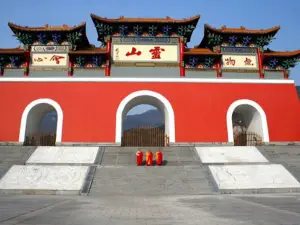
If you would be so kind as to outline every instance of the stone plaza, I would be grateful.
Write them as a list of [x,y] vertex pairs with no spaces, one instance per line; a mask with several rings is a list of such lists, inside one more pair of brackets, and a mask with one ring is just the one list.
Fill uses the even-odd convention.
[[300,195],[294,195],[202,195],[182,196],[178,195],[168,196],[103,196],[99,198],[88,196],[68,197],[70,196],[6,196],[0,196],[0,224],[9,225],[15,224],[24,225],[47,225],[68,224],[77,225],[87,224],[91,225],[96,224],[119,225],[161,225],[184,224],[205,224],[214,225],[218,224],[231,225],[245,224],[250,225],[296,225],[300,224]]
[[[292,225],[300,224],[300,198],[298,186],[298,181],[300,177],[300,160],[298,154],[299,146],[278,146],[246,147],[241,151],[247,152],[248,158],[240,155],[237,148],[230,151],[219,148],[187,147],[154,148],[149,150],[162,150],[166,162],[164,166],[140,167],[135,166],[135,153],[138,148],[103,147],[96,148],[92,147],[88,148],[84,147],[85,156],[81,157],[82,152],[78,146],[71,152],[67,147],[51,148],[51,152],[45,147],[0,147],[2,173],[0,199],[0,224],[40,225],[55,224],[120,224],[124,225],[147,224],[159,225],[178,224],[248,224]],[[212,167],[219,169],[225,167],[240,168],[251,167],[247,170],[240,170],[224,183],[224,175],[214,173]],[[231,185],[230,189],[221,189],[225,185]],[[58,173],[60,167],[66,167]],[[9,164],[13,167],[4,167]],[[258,178],[259,173],[263,178]],[[254,188],[248,187],[255,184]],[[275,168],[280,167],[279,172]],[[245,180],[239,180],[243,176]]]

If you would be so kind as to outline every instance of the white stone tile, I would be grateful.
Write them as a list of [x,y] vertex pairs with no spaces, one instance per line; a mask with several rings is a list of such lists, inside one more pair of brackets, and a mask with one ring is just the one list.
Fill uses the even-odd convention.
[[88,166],[47,166],[39,165],[41,166],[27,165],[15,165],[7,172],[0,182],[0,189],[21,190],[56,190],[77,191],[81,190],[88,172]]
[[282,165],[276,164],[270,164],[268,165],[227,165],[221,166],[213,165],[209,166],[209,168],[217,185],[218,185],[219,189],[249,189],[272,188],[300,188],[300,184]]
[[30,164],[31,163],[36,163],[59,164],[65,163],[73,164],[71,163],[84,164],[93,164],[96,158],[98,151],[99,147],[57,147],[53,146],[53,147],[44,146],[42,147],[38,147],[27,161],[26,163]]
[[245,163],[264,162],[268,162],[268,161],[259,151],[256,147],[252,146],[247,146],[243,147],[237,146],[231,146],[229,147],[225,146],[223,147],[196,147],[197,152],[200,158],[203,163]]

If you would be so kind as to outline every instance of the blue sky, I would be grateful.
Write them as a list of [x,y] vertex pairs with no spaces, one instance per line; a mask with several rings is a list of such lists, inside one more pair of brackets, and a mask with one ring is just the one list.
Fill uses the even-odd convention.
[[[0,23],[1,36],[0,48],[16,47],[20,45],[16,39],[12,36],[12,32],[7,25],[8,21],[23,26],[43,26],[44,24],[55,25],[60,25],[65,24],[72,26],[83,22],[87,22],[87,34],[91,43],[99,46],[96,30],[90,18],[90,12],[103,17],[114,18],[121,16],[130,17],[164,17],[168,16],[179,19],[191,17],[197,14],[201,16],[197,27],[193,34],[192,39],[188,46],[192,47],[200,43],[203,36],[204,24],[208,24],[215,27],[219,28],[224,25],[228,27],[237,27],[244,26],[250,29],[264,29],[279,25],[282,27],[269,47],[273,50],[288,51],[300,49],[300,0],[250,0],[246,1],[240,0],[188,0],[184,1],[180,0],[153,0],[149,1],[141,0],[111,0],[107,1],[101,0],[63,0],[59,1],[43,0],[8,0],[1,4]],[[300,85],[300,62],[297,67],[291,70],[291,79],[295,79],[296,85]],[[132,111],[140,112],[145,110],[145,106]]]

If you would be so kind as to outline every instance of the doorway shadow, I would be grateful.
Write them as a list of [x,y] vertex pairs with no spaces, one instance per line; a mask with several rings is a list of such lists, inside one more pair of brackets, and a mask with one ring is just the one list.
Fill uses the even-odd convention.
[[[158,166],[165,166],[169,163],[168,162],[167,160],[163,160],[161,165]],[[140,165],[142,166],[146,166],[146,160],[143,160],[142,164]],[[157,165],[156,160],[153,160],[153,166],[156,166]]]

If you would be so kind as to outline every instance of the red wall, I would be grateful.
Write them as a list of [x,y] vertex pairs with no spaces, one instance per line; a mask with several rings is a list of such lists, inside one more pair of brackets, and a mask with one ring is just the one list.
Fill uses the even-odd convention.
[[195,84],[187,83],[74,83],[67,82],[62,83],[8,83],[0,82],[0,102],[1,106],[0,117],[0,141],[18,141],[21,118],[24,109],[31,102],[40,98],[49,98],[59,103],[64,113],[63,133],[62,142],[115,142],[115,121],[117,108],[123,98],[133,92],[141,90],[149,90],[157,92],[166,97],[174,108],[175,117],[176,142],[227,142],[227,136],[226,113],[229,107],[237,99],[249,99],[258,103],[264,110],[267,116],[269,131],[270,141],[300,141],[300,104],[293,84],[225,84],[199,83]]

